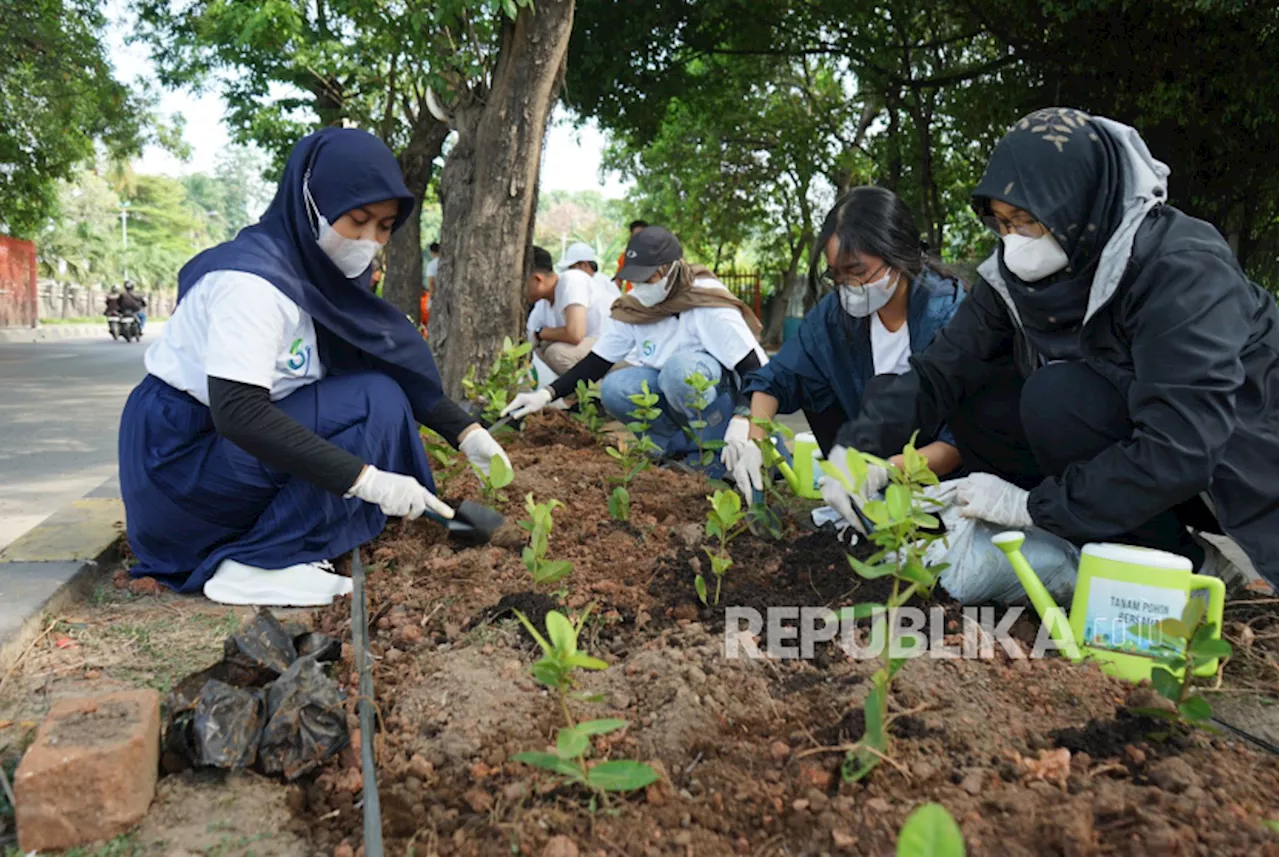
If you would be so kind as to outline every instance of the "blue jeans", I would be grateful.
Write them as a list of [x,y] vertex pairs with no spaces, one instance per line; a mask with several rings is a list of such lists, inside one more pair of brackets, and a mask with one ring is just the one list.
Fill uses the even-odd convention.
[[[690,421],[699,419],[696,391],[685,382],[690,373],[699,372],[715,385],[714,399],[705,405],[700,418],[708,424],[696,432],[702,442],[723,440],[733,409],[733,401],[720,363],[704,351],[677,353],[659,370],[648,367],[627,367],[611,373],[603,379],[601,387],[601,402],[611,416],[625,423],[633,421],[630,412],[637,407],[628,397],[642,392],[642,384],[647,381],[650,392],[659,394],[658,406],[663,414],[651,424],[648,435],[660,447],[662,457],[688,457],[691,463],[697,463],[698,444],[685,433],[696,431],[688,426]],[[709,470],[720,470],[718,454]]]
[[136,313],[138,324],[140,333],[145,327],[146,322],[147,318],[146,312],[141,310]]

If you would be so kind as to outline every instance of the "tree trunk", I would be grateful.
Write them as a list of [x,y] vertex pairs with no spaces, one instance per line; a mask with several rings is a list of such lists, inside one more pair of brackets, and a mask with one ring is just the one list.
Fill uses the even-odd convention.
[[434,163],[449,132],[448,127],[423,109],[417,120],[409,143],[399,157],[406,184],[416,201],[414,209],[408,220],[392,237],[386,248],[386,266],[383,279],[383,297],[416,321],[420,320],[420,297],[424,282],[421,243],[421,215],[423,202],[430,179]]
[[523,306],[523,290],[545,128],[562,74],[573,20],[574,0],[544,0],[534,11],[523,7],[514,22],[505,22],[491,85],[477,85],[461,95],[453,109],[452,121],[459,135],[447,158],[441,180],[443,214],[439,274],[432,305],[431,340],[447,393],[457,398],[468,366],[485,372],[500,352],[504,336],[519,336]]
[[797,276],[801,257],[814,238],[806,231],[791,249],[789,266],[783,277],[782,290],[774,297],[772,310],[769,317],[767,326],[761,335],[761,342],[771,344],[780,343],[783,325],[786,317],[790,301],[797,290],[806,290],[808,286],[808,277]]

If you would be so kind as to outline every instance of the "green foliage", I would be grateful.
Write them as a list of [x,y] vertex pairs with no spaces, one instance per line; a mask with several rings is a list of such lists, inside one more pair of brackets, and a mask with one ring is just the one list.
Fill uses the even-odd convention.
[[465,396],[479,407],[484,418],[490,422],[498,421],[502,411],[523,385],[527,384],[531,377],[531,358],[532,344],[527,342],[515,342],[509,337],[504,337],[501,351],[483,380],[477,382],[474,364],[469,368],[462,382]]
[[508,500],[506,494],[501,490],[511,484],[514,479],[514,474],[511,468],[501,456],[493,455],[490,461],[490,469],[487,475],[478,468],[474,468],[482,487],[482,496],[486,504],[492,505],[495,501],[504,503]]
[[622,485],[618,485],[612,491],[608,500],[608,508],[611,518],[620,522],[629,522],[630,510],[630,497],[628,489]]
[[951,814],[941,804],[927,803],[915,809],[907,818],[899,834],[895,857],[965,857],[966,852],[963,835]]
[[543,657],[531,668],[534,678],[557,695],[566,726],[558,730],[555,752],[525,752],[512,755],[513,760],[558,774],[568,782],[583,785],[598,793],[630,791],[645,787],[659,779],[658,773],[648,765],[628,760],[610,760],[588,767],[586,760],[592,737],[611,733],[627,726],[626,721],[611,719],[576,722],[568,708],[568,695],[574,684],[574,672],[579,669],[603,671],[608,665],[579,651],[578,642],[583,627],[592,610],[589,605],[575,625],[557,611],[548,611],[545,622],[547,634],[543,636],[521,612],[515,611],[517,617],[542,649]]
[[607,419],[603,414],[599,404],[601,397],[600,383],[596,381],[590,382],[579,381],[576,387],[577,412],[572,414],[572,418],[587,429],[598,443],[604,438]]
[[1173,704],[1175,710],[1171,712],[1161,708],[1134,709],[1134,713],[1143,714],[1184,726],[1216,731],[1209,723],[1213,715],[1211,704],[1202,695],[1191,693],[1195,671],[1212,660],[1230,657],[1233,650],[1229,642],[1219,638],[1217,624],[1205,621],[1206,604],[1201,598],[1189,598],[1180,618],[1165,619],[1156,626],[1136,625],[1129,629],[1129,634],[1152,640],[1148,653],[1157,659],[1151,671],[1151,683],[1156,692]]
[[[735,490],[718,490],[707,498],[711,507],[707,514],[705,529],[708,538],[717,539],[716,549],[705,548],[716,582],[713,603],[719,604],[723,577],[734,563],[727,549],[727,544],[741,532],[745,515],[742,509],[742,500]],[[708,603],[705,579],[699,573],[695,578],[695,589],[704,605]]]
[[710,465],[715,458],[717,452],[725,447],[724,440],[703,440],[702,431],[708,424],[703,414],[716,398],[716,385],[701,373],[694,371],[685,378],[685,382],[694,392],[694,399],[690,404],[690,408],[697,412],[696,418],[692,419],[684,429],[687,436],[697,445],[699,452],[699,464],[703,467]]
[[[758,498],[753,498],[748,512],[752,532],[758,535],[768,534],[777,541],[783,538],[782,521],[775,507],[786,500],[770,479],[765,479],[763,490]],[[751,418],[752,424],[764,430],[764,437],[755,440],[761,452],[763,469],[766,474],[775,467],[781,456],[774,444],[774,438],[779,437],[788,440],[794,439],[794,432],[786,426],[771,419],[759,418]]]
[[[652,455],[661,449],[646,435],[652,422],[661,416],[661,410],[656,407],[660,397],[649,390],[647,382],[642,382],[642,392],[628,396],[635,408],[630,412],[631,420],[625,425],[632,434],[631,438],[619,438],[617,447],[607,447],[606,451],[618,464],[621,473],[610,480],[626,489],[635,477],[651,465]],[[629,514],[630,506],[628,492],[625,503],[610,501],[610,510],[616,519],[621,520],[615,512]],[[621,497],[615,491],[613,496]]]
[[163,127],[153,119],[153,98],[147,93],[134,91],[114,78],[102,36],[107,21],[97,0],[30,0],[5,5],[4,24],[0,32],[0,165],[0,230],[24,238],[36,238],[57,209],[59,181],[70,181],[82,164],[93,159],[99,142],[113,155],[124,157],[137,153],[148,139],[158,140]]
[[938,532],[941,522],[930,512],[942,504],[923,494],[925,488],[939,483],[936,475],[929,469],[927,461],[915,448],[915,435],[903,448],[903,467],[899,469],[883,459],[853,450],[848,451],[847,465],[854,482],[850,483],[833,463],[824,460],[821,465],[826,476],[838,480],[851,494],[861,488],[867,477],[868,463],[886,468],[891,478],[883,500],[870,500],[861,506],[874,528],[866,537],[881,549],[865,561],[846,557],[854,572],[866,579],[892,577],[892,592],[887,605],[865,603],[841,610],[837,615],[852,618],[872,618],[872,639],[882,639],[881,667],[875,674],[864,704],[865,734],[854,749],[850,750],[842,772],[848,781],[858,781],[871,773],[890,749],[888,702],[892,680],[905,661],[891,657],[893,631],[896,626],[896,610],[916,592],[930,592],[946,565],[926,566],[923,557],[929,544],[946,536]]
[[561,502],[554,499],[547,503],[541,504],[534,503],[533,494],[529,492],[525,499],[525,507],[530,517],[518,523],[530,533],[530,544],[523,549],[522,558],[524,564],[531,574],[535,585],[555,583],[570,574],[573,569],[572,563],[564,560],[554,561],[546,559],[550,532],[553,526],[552,514],[555,509],[564,506]]
[[433,471],[438,472],[437,483],[442,484],[448,482],[460,473],[468,464],[466,457],[460,454],[437,433],[423,426],[420,430],[420,435],[423,441],[424,447],[433,466]]

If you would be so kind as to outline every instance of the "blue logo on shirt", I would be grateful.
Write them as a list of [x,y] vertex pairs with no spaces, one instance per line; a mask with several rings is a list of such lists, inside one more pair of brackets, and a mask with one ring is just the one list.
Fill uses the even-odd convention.
[[642,352],[643,356],[648,357],[652,356],[656,349],[655,343],[651,340],[647,339],[642,343]]
[[301,337],[293,341],[290,351],[291,358],[286,363],[287,368],[296,373],[302,375],[306,375],[309,368],[312,352],[311,345],[303,346]]

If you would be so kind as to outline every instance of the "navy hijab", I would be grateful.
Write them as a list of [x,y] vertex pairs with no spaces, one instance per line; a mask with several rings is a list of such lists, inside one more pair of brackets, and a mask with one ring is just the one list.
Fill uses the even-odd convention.
[[338,374],[366,369],[380,370],[393,378],[404,391],[419,422],[443,396],[441,381],[432,353],[414,325],[398,309],[370,292],[371,267],[355,278],[347,279],[316,242],[317,226],[310,215],[303,188],[305,180],[318,209],[330,223],[359,206],[390,199],[400,201],[394,228],[400,228],[411,212],[415,201],[405,185],[398,162],[384,143],[364,130],[325,128],[299,140],[290,154],[273,201],[259,222],[242,230],[234,239],[204,251],[187,263],[178,274],[179,302],[204,275],[217,270],[241,271],[262,277],[310,315],[315,325],[319,357],[329,374]]

